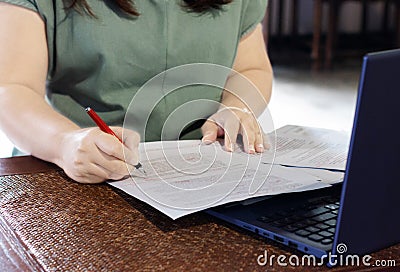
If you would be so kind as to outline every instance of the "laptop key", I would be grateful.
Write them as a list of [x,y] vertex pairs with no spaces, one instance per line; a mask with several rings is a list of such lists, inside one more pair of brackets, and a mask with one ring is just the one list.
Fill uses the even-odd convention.
[[294,233],[300,236],[305,237],[311,234],[312,233],[308,231],[303,229],[301,229],[297,231]]
[[336,197],[330,197],[325,200],[331,204],[334,204],[336,202],[340,200],[341,199],[339,199]]
[[327,213],[319,215],[318,215],[312,218],[318,221],[322,221],[329,220],[329,219],[336,218],[336,215],[331,213]]
[[308,210],[312,210],[315,209],[319,207],[319,205],[311,205],[309,206],[308,206],[304,209]]
[[322,230],[329,229],[327,228],[331,227],[323,223],[319,223],[315,225],[314,226]]
[[262,216],[258,218],[257,219],[257,220],[262,222],[267,223],[272,221],[276,219],[275,218],[268,216]]
[[335,204],[329,204],[324,206],[327,208],[333,210],[335,210],[339,208],[339,206]]
[[317,223],[318,222],[312,219],[306,219],[302,221],[301,222],[308,225],[313,225]]
[[306,217],[313,217],[319,214],[322,214],[327,212],[331,210],[328,209],[323,207],[321,207],[311,210],[308,212],[304,214],[302,214]]
[[276,221],[277,222],[278,222],[282,224],[288,224],[291,222],[287,219],[289,218],[283,218]]
[[294,221],[290,218],[284,218],[268,223],[276,227],[280,227],[292,224]]
[[283,229],[288,231],[291,232],[292,232],[298,229],[298,227],[296,227],[293,225],[286,225],[288,226],[284,226]]
[[313,241],[314,241],[318,242],[324,239],[325,238],[317,234],[311,234],[311,235],[307,237],[309,239]]
[[271,225],[275,227],[281,227],[287,225],[287,223],[283,222],[280,220],[276,221],[275,221],[268,223]]
[[326,231],[320,231],[322,232],[318,232],[318,234],[324,237],[332,237],[333,235],[333,233]]
[[316,232],[321,231],[319,229],[312,226],[308,226],[310,227],[305,228],[306,230],[312,232]]
[[332,227],[335,227],[336,225],[336,219],[332,219],[330,220],[324,222],[324,223]]
[[331,228],[325,230],[332,233],[333,235],[335,232],[335,228],[331,227]]
[[321,240],[321,243],[325,245],[331,244],[333,241],[333,240],[329,238],[324,238],[326,239]]
[[292,225],[298,228],[303,228],[308,226],[309,225],[303,222],[299,222],[295,223]]

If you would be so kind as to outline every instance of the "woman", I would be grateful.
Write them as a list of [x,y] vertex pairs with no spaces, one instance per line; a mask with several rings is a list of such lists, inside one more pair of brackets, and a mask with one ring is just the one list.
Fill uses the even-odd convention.
[[271,93],[272,72],[263,41],[260,23],[268,0],[157,0],[136,0],[132,3],[128,0],[74,0],[70,1],[52,0],[0,0],[0,122],[1,128],[19,149],[39,158],[55,163],[63,169],[70,178],[83,183],[95,183],[110,179],[119,179],[127,174],[138,163],[138,144],[142,135],[130,130],[124,130],[124,146],[114,137],[100,131],[86,115],[82,107],[91,105],[121,138],[122,125],[128,106],[134,95],[146,81],[169,68],[192,63],[211,63],[232,68],[256,86],[260,95],[255,97],[245,86],[234,92],[226,91],[240,83],[240,76],[232,75],[228,77],[225,90],[213,90],[183,91],[173,99],[164,98],[146,124],[150,135],[144,141],[157,140],[161,138],[160,128],[170,113],[181,104],[191,100],[202,99],[222,102],[219,110],[203,110],[198,119],[210,117],[201,127],[202,140],[207,143],[215,141],[217,137],[224,136],[226,150],[231,151],[238,134],[243,134],[245,150],[250,153],[264,152],[262,133],[254,116],[248,112],[259,114],[265,109]]

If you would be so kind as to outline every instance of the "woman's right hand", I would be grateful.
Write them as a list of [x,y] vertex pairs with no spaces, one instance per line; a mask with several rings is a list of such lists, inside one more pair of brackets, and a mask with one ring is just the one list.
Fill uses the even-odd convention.
[[130,172],[135,171],[134,166],[139,162],[138,153],[138,146],[140,139],[139,134],[133,131],[116,127],[111,128],[120,139],[124,136],[123,144],[114,136],[101,131],[99,128],[89,128],[77,130],[66,133],[62,136],[61,159],[57,163],[65,172],[69,177],[80,183],[99,183],[109,179],[114,180],[119,180],[130,174]]

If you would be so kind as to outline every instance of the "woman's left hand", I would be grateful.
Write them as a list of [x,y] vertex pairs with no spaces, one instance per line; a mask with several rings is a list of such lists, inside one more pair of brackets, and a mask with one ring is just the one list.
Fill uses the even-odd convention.
[[202,127],[203,142],[208,143],[212,143],[219,137],[224,137],[224,145],[226,150],[232,152],[235,146],[237,137],[240,133],[242,136],[244,151],[251,154],[260,153],[269,148],[268,142],[257,120],[257,116],[263,112],[267,106],[271,95],[273,74],[263,38],[262,26],[259,24],[252,32],[242,38],[239,44],[233,67],[232,72],[227,79],[221,100],[220,109],[208,119]]
[[224,137],[224,145],[226,150],[230,152],[234,151],[234,149],[238,134],[242,135],[244,151],[250,154],[265,152],[263,151],[269,148],[268,142],[254,114],[246,108],[232,107],[224,107],[208,118],[202,127],[202,132],[203,136],[202,141],[207,144],[215,142],[218,137]]

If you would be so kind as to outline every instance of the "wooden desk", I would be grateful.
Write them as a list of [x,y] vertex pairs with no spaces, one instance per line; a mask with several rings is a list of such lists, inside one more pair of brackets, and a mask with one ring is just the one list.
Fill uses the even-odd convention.
[[[0,235],[0,271],[152,271],[156,270],[179,271],[347,271],[360,271],[361,267],[339,267],[330,270],[325,267],[281,267],[276,264],[272,267],[260,267],[257,263],[257,257],[267,250],[269,254],[285,254],[288,258],[292,252],[301,257],[301,253],[292,251],[288,252],[287,248],[231,226],[203,213],[199,213],[174,221],[161,214],[149,206],[123,193],[116,191],[107,185],[84,185],[73,182],[57,167],[31,157],[0,159]],[[374,259],[395,259],[400,266],[400,244],[373,254]],[[367,271],[377,271],[380,267],[369,267]],[[398,271],[399,265],[391,270]]]

